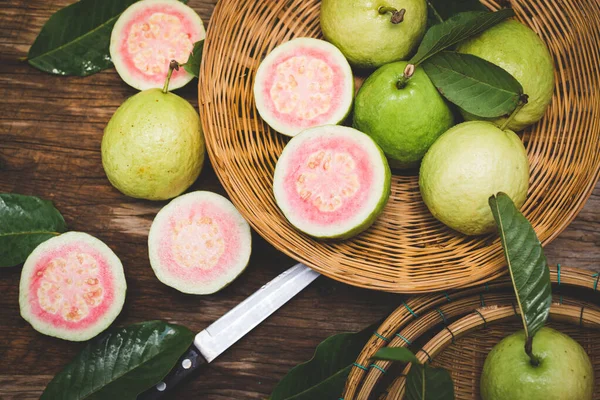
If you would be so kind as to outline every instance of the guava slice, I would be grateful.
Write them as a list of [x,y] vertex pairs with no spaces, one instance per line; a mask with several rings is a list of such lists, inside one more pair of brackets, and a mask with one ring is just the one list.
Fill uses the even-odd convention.
[[328,42],[311,38],[297,38],[277,46],[263,61],[256,72],[254,91],[256,106],[260,115],[267,124],[277,131],[288,136],[294,136],[304,129],[329,124],[338,124],[348,116],[352,105],[354,89],[354,82],[351,68],[341,51]]
[[[133,4],[122,13],[113,28],[110,43],[110,55],[117,71],[121,78],[129,85],[139,90],[154,88],[162,88],[169,69],[169,64],[172,59],[184,64],[192,51],[194,43],[205,38],[205,31],[202,20],[194,10],[178,0],[143,0]],[[170,89],[174,90],[188,84],[194,77],[183,68],[178,70],[173,72],[170,83]]]
[[391,175],[389,166],[383,152],[369,136],[355,129],[341,126],[328,125],[305,130],[288,142],[277,162],[274,177],[274,193],[277,204],[289,222],[302,232],[317,238],[346,239],[356,235],[370,227],[382,211],[390,196],[391,184]]
[[72,341],[85,341],[105,330],[113,322],[120,312],[124,303],[126,291],[126,283],[122,265],[119,259],[109,247],[101,241],[88,234],[79,232],[68,232],[43,242],[30,254],[25,263],[21,274],[19,299],[21,315],[27,321],[40,333]]
[[242,273],[248,263],[251,252],[251,233],[249,225],[229,200],[217,194],[206,191],[196,191],[181,196],[173,200],[159,211],[152,224],[149,235],[148,242],[150,263],[158,279],[165,284],[185,293],[192,294],[210,294],[218,291],[226,286]]

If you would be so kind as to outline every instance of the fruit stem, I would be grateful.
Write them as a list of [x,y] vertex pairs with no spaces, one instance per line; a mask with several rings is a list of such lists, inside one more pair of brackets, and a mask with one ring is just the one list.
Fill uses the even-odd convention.
[[513,111],[508,118],[501,127],[501,130],[505,130],[506,128],[512,121],[516,115],[528,102],[528,95],[524,94],[521,94],[519,102],[517,106]]
[[394,24],[398,24],[402,22],[403,22],[406,11],[406,9],[397,10],[396,8],[387,6],[381,6],[378,10],[379,14],[384,15],[382,14],[391,13],[391,22]]
[[406,85],[408,81],[412,76],[414,73],[416,67],[412,64],[408,64],[405,69],[402,76],[399,78],[396,84],[397,89],[403,89]]
[[169,65],[169,70],[162,90],[164,94],[168,93],[168,88],[170,81],[172,75],[174,70],[179,70],[179,63],[175,60],[171,60],[170,64]]
[[533,354],[532,346],[533,338],[534,337],[528,337],[525,346],[525,351],[529,357],[530,359],[530,364],[535,367],[539,366],[540,362],[539,358]]

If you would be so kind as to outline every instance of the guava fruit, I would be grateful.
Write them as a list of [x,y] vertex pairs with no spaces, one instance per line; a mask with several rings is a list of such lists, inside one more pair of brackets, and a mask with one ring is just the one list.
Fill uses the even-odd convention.
[[249,225],[229,200],[215,193],[204,191],[197,191],[186,194],[175,199],[159,211],[151,226],[148,239],[149,256],[151,265],[158,279],[165,284],[185,293],[192,294],[210,294],[218,291],[226,286],[242,273],[248,263],[251,252],[251,233]]
[[455,126],[443,134],[431,147],[424,157],[420,168],[419,185],[423,200],[434,217],[453,229],[467,235],[478,235],[495,231],[495,222],[488,204],[489,197],[500,192],[506,193],[519,209],[523,205],[526,199],[529,183],[529,165],[526,151],[519,137],[510,130],[502,130],[490,122],[482,121],[469,121]]
[[[545,44],[534,31],[515,20],[507,20],[489,29],[478,35],[459,44],[457,51],[477,56],[495,64],[512,74],[523,86],[524,93],[528,95],[528,102],[514,117],[506,127],[514,131],[519,131],[541,119],[551,101],[554,87],[554,71],[552,58]],[[462,111],[466,120],[484,119]],[[492,120],[499,126],[503,125],[508,117],[503,117]]]
[[[139,90],[162,87],[172,59],[180,63],[185,63],[192,51],[194,43],[205,38],[205,31],[202,20],[194,10],[178,0],[142,0],[128,7],[119,17],[113,28],[110,41],[110,52],[111,58],[120,77],[129,85]],[[182,87],[191,81],[194,76],[182,68],[173,73],[170,86],[172,90]]]
[[388,0],[377,2],[370,0],[323,0],[321,4],[320,23],[322,31],[326,39],[338,47],[352,65],[361,68],[375,68],[394,61],[405,60],[413,53],[425,32],[428,11],[426,0]]
[[392,168],[411,168],[416,166],[436,139],[454,124],[454,115],[422,68],[418,67],[410,79],[404,81],[403,77],[407,62],[402,61],[385,65],[376,70],[362,85],[355,99],[353,126],[372,137],[385,153]]
[[205,146],[199,116],[191,104],[182,98],[163,89],[147,89],[131,97],[120,106],[110,120],[105,129],[101,145],[102,161],[106,175],[113,186],[128,196],[151,200],[163,200],[175,197],[184,192],[198,177],[203,165],[205,154]]
[[79,232],[68,232],[47,240],[34,249],[25,262],[21,274],[19,298],[21,316],[32,325],[34,329],[43,334],[71,341],[85,341],[105,330],[115,319],[120,312],[124,303],[126,291],[126,283],[122,265],[119,259],[109,247],[101,241],[88,234]]
[[391,176],[389,167],[382,151],[369,136],[352,128],[332,125],[327,125],[306,130],[290,140],[284,149],[277,162],[274,175],[274,193],[277,204],[289,222],[302,232],[317,238],[345,239],[356,235],[368,228],[381,213],[390,196]]
[[351,68],[344,56],[337,48],[328,42],[311,38],[296,38],[280,45],[267,55],[260,65],[256,73],[254,85],[254,94],[257,110],[264,121],[276,131],[288,136],[294,136],[301,131],[311,127],[329,124],[338,124],[346,118],[351,109],[354,91],[354,82]]
[[540,359],[539,365],[533,366],[524,350],[526,337],[523,330],[506,337],[493,348],[486,358],[480,382],[480,392],[483,400],[592,400],[594,385],[594,370],[589,358],[580,344],[568,336],[545,326],[533,337],[533,354]]

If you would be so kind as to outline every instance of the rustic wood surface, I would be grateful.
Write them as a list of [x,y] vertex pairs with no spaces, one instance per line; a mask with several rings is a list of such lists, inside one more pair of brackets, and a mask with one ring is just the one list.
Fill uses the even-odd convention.
[[[52,76],[38,71],[21,61],[43,24],[51,14],[73,0],[1,0],[0,5],[0,191],[40,196],[52,200],[65,217],[70,229],[88,232],[106,242],[122,258],[129,287],[125,307],[115,323],[121,325],[152,319],[162,319],[185,325],[195,331],[202,329],[292,264],[293,260],[282,255],[255,234],[252,260],[246,272],[230,286],[217,294],[205,297],[184,295],[161,284],[155,277],[149,266],[146,242],[148,229],[155,214],[165,203],[136,200],[122,195],[109,184],[101,167],[100,146],[103,129],[116,108],[136,91],[122,82],[113,69],[85,78]],[[199,398],[209,400],[238,399],[263,399],[291,367],[310,358],[315,346],[328,336],[342,331],[357,330],[385,316],[400,303],[402,296],[373,292],[346,286],[325,278],[319,279],[233,347],[203,372],[202,376],[180,389],[172,398]],[[37,399],[46,384],[84,345],[43,336],[36,332],[18,314],[18,286],[21,267],[0,269],[0,399]],[[575,221],[546,249],[549,262],[590,269],[600,269],[600,184]],[[192,188],[224,192],[210,167],[206,167]],[[190,5],[208,22],[216,0],[190,0]],[[177,92],[196,105],[196,92],[194,84]]]

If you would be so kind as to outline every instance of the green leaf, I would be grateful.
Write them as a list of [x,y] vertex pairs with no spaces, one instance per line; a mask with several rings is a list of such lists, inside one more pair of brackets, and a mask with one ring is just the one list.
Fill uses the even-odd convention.
[[454,400],[455,398],[453,381],[448,371],[442,368],[434,368],[427,365],[422,365],[413,363],[407,376],[406,381],[406,400]]
[[53,400],[60,399],[79,400],[83,399],[96,400],[106,399],[135,400],[138,394],[160,381],[173,367],[178,359],[193,341],[194,335],[189,329],[178,325],[171,325],[161,321],[150,321],[113,330],[92,341],[49,383],[39,400]]
[[32,251],[41,243],[66,231],[67,227],[63,217],[50,201],[40,199],[36,197],[14,194],[0,193],[0,267],[8,267],[23,263]]
[[289,400],[337,399],[342,392],[347,378],[354,362],[377,325],[373,325],[360,332],[356,333],[344,333],[332,336],[319,344],[312,359],[291,369],[288,373],[277,385],[271,395],[270,400]]
[[486,118],[494,118],[509,114],[516,108],[523,93],[523,89],[520,83],[509,73],[500,67],[474,55],[445,51],[437,54],[424,61],[422,66],[433,83],[443,96],[469,113]]
[[518,210],[509,196],[503,193],[490,197],[489,203],[496,222],[517,298],[523,321],[525,332],[528,338],[532,338],[535,334],[544,324],[548,317],[551,303],[551,286],[550,275],[545,256],[540,242],[533,228],[529,222]]
[[416,53],[408,64],[418,65],[428,58],[468,38],[479,34],[507,18],[516,15],[512,9],[504,9],[496,12],[478,12],[474,11],[459,13],[446,21],[433,26],[427,31]]
[[187,61],[183,66],[185,70],[189,73],[193,75],[197,78],[199,77],[199,73],[202,56],[203,52],[204,40],[202,40],[195,43],[192,52],[189,57]]
[[51,74],[85,76],[90,75],[112,66],[109,50],[110,40],[113,26],[122,12],[138,0],[81,0],[61,9],[52,15],[43,27],[30,49],[28,55],[28,62],[36,68]]
[[458,13],[468,11],[489,11],[479,0],[428,0],[427,2],[429,7],[428,22],[428,26],[431,26],[448,19]]
[[401,362],[419,364],[419,362],[417,358],[412,351],[406,348],[400,347],[384,347],[377,351],[377,353],[371,358],[378,360],[397,361]]

